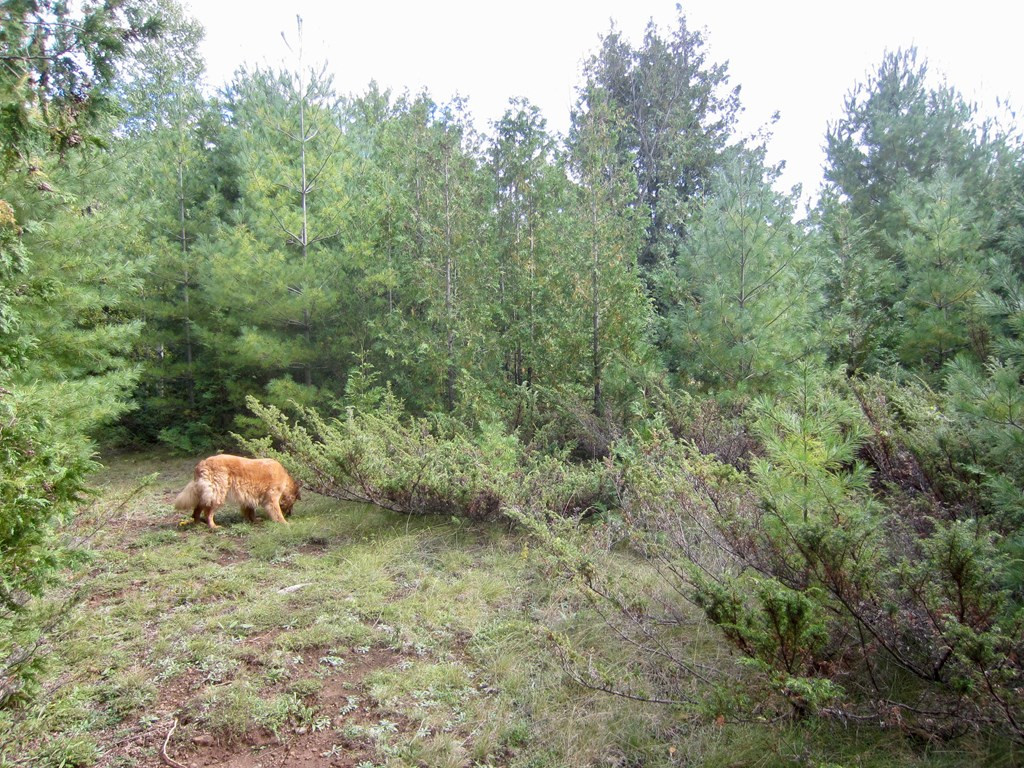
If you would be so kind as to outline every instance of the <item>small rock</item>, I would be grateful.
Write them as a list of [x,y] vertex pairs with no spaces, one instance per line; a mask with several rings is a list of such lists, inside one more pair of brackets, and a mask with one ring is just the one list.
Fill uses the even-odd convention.
[[208,734],[201,734],[193,737],[193,743],[199,746],[210,746],[215,742],[212,736]]
[[303,735],[307,733],[308,729],[304,726],[300,727],[297,727],[294,732],[299,735]]

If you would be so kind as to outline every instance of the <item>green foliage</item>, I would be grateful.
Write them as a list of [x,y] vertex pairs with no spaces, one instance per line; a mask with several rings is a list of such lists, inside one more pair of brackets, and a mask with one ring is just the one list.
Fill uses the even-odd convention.
[[60,393],[33,397],[3,389],[0,384],[0,418],[4,426],[0,436],[0,603],[0,706],[17,696],[31,696],[41,660],[39,653],[45,622],[31,610],[31,601],[59,580],[59,570],[71,562],[69,552],[57,542],[56,531],[69,517],[84,493],[86,475],[95,467],[87,446],[55,437],[67,429],[60,418],[66,405]]
[[0,30],[5,63],[0,78],[0,133],[4,138],[0,174],[6,175],[14,169],[31,172],[36,163],[62,159],[78,147],[97,140],[112,106],[107,93],[116,75],[118,63],[131,43],[152,36],[160,30],[159,21],[147,15],[140,2],[117,2],[79,8],[57,0],[17,0],[5,3]]
[[74,10],[62,3],[6,3],[0,31],[7,53],[0,81],[0,126],[5,152],[0,169],[0,366],[0,478],[0,706],[17,694],[30,694],[45,633],[53,624],[35,612],[33,602],[72,559],[55,534],[82,499],[87,473],[95,468],[90,435],[126,410],[125,397],[137,374],[124,360],[141,327],[125,310],[126,298],[137,286],[137,269],[127,255],[138,256],[140,248],[129,212],[96,206],[96,190],[105,171],[96,154],[82,149],[98,143],[112,107],[106,94],[126,45],[156,31],[135,3],[111,4]]
[[32,756],[34,765],[38,765],[42,768],[86,768],[95,764],[100,752],[98,745],[88,736],[79,735],[59,738],[49,742],[35,752]]
[[947,399],[951,412],[958,420],[956,434],[964,440],[959,447],[959,458],[966,470],[978,478],[988,510],[998,516],[1000,528],[1016,537],[1024,516],[1024,495],[1020,482],[1024,466],[1024,391],[1021,384],[1023,369],[1019,359],[1003,360],[992,359],[983,367],[961,356],[948,366]]
[[[602,538],[582,535],[575,521],[554,519],[545,510],[524,505],[507,512],[536,535],[544,551],[598,603],[615,632],[643,650],[644,659],[626,665],[598,657],[563,641],[560,646],[573,677],[589,687],[681,706],[703,700],[712,715],[754,712],[793,716],[894,717],[925,733],[965,727],[1008,733],[1017,739],[1022,702],[1015,692],[1024,671],[1018,661],[1021,617],[1008,584],[1007,542],[982,518],[945,519],[904,440],[920,413],[909,397],[899,412],[836,375],[804,362],[782,394],[753,401],[750,416],[760,443],[746,473],[719,464],[656,428],[641,439],[618,445],[610,468],[619,501],[608,535],[644,557],[651,567],[649,579],[599,569],[593,548]],[[693,621],[684,599],[698,609],[747,660],[739,666],[697,667],[676,629]],[[861,456],[877,461],[880,477],[875,479]],[[903,490],[897,482],[926,483]]]
[[867,434],[859,407],[848,399],[833,394],[838,377],[826,375],[809,361],[796,365],[792,384],[784,401],[762,397],[753,403],[754,429],[765,451],[765,456],[756,458],[752,464],[752,471],[763,499],[780,520],[810,522],[820,518],[835,523],[840,511],[852,498],[861,503],[868,501],[868,469],[854,458]]
[[983,360],[991,332],[976,312],[974,301],[989,287],[1001,258],[995,247],[1010,246],[1014,217],[1007,205],[1007,185],[1014,186],[1012,167],[1019,166],[1019,141],[989,122],[979,122],[976,108],[949,86],[931,87],[926,63],[919,63],[915,49],[886,54],[876,72],[849,92],[843,117],[828,130],[827,143],[826,191],[819,205],[821,227],[838,259],[830,270],[827,323],[842,336],[833,342],[833,352],[853,370],[878,370],[894,359],[937,382],[943,364],[961,350],[968,350]]
[[646,295],[635,268],[635,257],[639,252],[642,235],[642,217],[639,209],[629,203],[635,181],[633,173],[617,154],[619,135],[617,115],[605,94],[591,91],[574,115],[570,146],[572,166],[579,177],[580,219],[586,223],[581,234],[583,242],[589,244],[590,300],[590,342],[594,415],[603,416],[609,406],[622,403],[626,398],[614,391],[616,367],[622,372],[650,358],[646,336],[652,317]]
[[232,89],[230,107],[248,172],[241,185],[242,198],[239,220],[206,248],[206,297],[222,322],[205,330],[202,340],[232,366],[245,371],[259,371],[264,380],[294,369],[298,383],[311,387],[338,376],[342,356],[338,347],[345,337],[337,308],[345,303],[346,264],[340,242],[348,249],[359,247],[359,238],[351,231],[353,160],[336,121],[330,79],[322,72],[242,72]]
[[930,87],[927,63],[919,63],[916,48],[886,53],[876,71],[847,94],[843,117],[829,128],[826,137],[826,179],[844,197],[854,218],[864,220],[874,248],[883,259],[893,254],[892,246],[885,240],[905,228],[906,218],[894,204],[894,196],[902,193],[909,183],[929,183],[940,171],[964,180],[969,197],[976,197],[985,188],[989,147],[979,141],[973,124],[976,110],[952,86]]
[[[855,409],[836,384],[817,376],[804,376],[804,384],[794,391],[778,416],[779,404],[761,403],[759,427],[766,455],[754,462],[753,472],[763,514],[740,516],[728,524],[725,534],[740,561],[804,594],[827,619],[828,640],[820,648],[812,669],[840,678],[837,659],[844,659],[842,707],[857,706],[879,693],[883,678],[900,681],[906,692],[889,691],[885,697],[913,711],[915,695],[928,699],[943,718],[930,724],[918,720],[918,727],[936,727],[942,720],[1016,730],[1020,703],[1010,690],[1023,671],[1015,660],[1019,616],[1010,606],[1004,584],[1005,557],[999,552],[998,540],[984,520],[967,518],[947,520],[921,515],[898,488],[879,498],[872,493],[866,468],[854,457],[870,441],[861,411],[871,419],[876,441],[883,440],[878,411],[866,409],[867,398],[860,396],[861,409]],[[879,465],[889,474],[895,462],[908,460],[896,431],[889,431],[886,438],[897,446],[872,445],[869,454],[890,456]],[[781,625],[764,604],[773,628]]]
[[571,189],[562,164],[555,162],[554,144],[536,107],[519,102],[495,126],[496,135],[491,160],[497,191],[497,216],[498,234],[496,315],[494,324],[502,345],[501,365],[511,386],[551,386],[565,379],[568,361],[580,359],[579,338],[570,332],[580,326],[571,320],[581,306],[574,301],[572,267],[579,253],[568,225],[567,208]]
[[667,365],[678,373],[685,388],[695,383],[728,396],[774,391],[785,383],[792,365],[811,352],[816,344],[810,320],[819,300],[814,256],[800,230],[793,222],[793,201],[770,188],[775,173],[764,167],[758,154],[738,153],[724,171],[715,177],[716,196],[706,199],[698,220],[692,225],[686,258],[660,276],[657,296],[666,308],[665,318]]
[[349,108],[373,139],[371,163],[380,221],[374,234],[373,254],[360,269],[364,313],[371,335],[362,343],[374,351],[373,362],[416,412],[452,411],[468,397],[468,375],[496,379],[499,343],[489,324],[494,279],[486,223],[493,201],[493,188],[483,163],[481,142],[461,101],[439,106],[425,94],[397,99],[372,91]]
[[[30,693],[42,634],[34,602],[70,558],[55,536],[84,494],[96,434],[117,418],[122,441],[161,441],[191,455],[223,444],[232,425],[250,452],[281,457],[310,489],[399,511],[452,517],[455,540],[473,530],[463,519],[513,518],[541,542],[545,580],[560,568],[623,642],[609,642],[595,629],[552,633],[565,668],[583,686],[671,704],[687,715],[867,719],[936,738],[970,727],[1022,739],[1021,599],[1024,331],[1021,292],[1024,144],[945,85],[935,87],[913,50],[892,53],[848,96],[843,116],[827,132],[827,184],[812,220],[796,222],[796,194],[780,194],[763,148],[732,136],[740,99],[682,14],[668,35],[651,26],[636,47],[613,28],[588,63],[570,135],[562,143],[533,104],[517,99],[486,135],[476,131],[465,103],[369,90],[357,99],[339,99],[325,69],[307,69],[298,43],[292,71],[241,70],[220,102],[203,96],[199,29],[173,0],[77,5],[8,2],[0,26],[6,65],[0,77],[0,463],[0,699]],[[267,700],[243,679],[207,699],[207,725],[236,735],[254,727],[253,711],[276,731],[315,717],[295,693]],[[300,524],[253,538],[256,560],[301,564],[317,536]],[[350,618],[306,624],[280,636],[279,648],[303,649],[365,637]],[[458,741],[428,716],[402,758],[425,763],[461,760]],[[482,763],[520,744],[529,706],[516,704],[471,759]],[[410,623],[406,599],[387,594],[393,573],[362,576],[381,618]],[[236,574],[182,585],[178,598],[242,596],[246,582]],[[142,683],[96,688],[119,717],[149,697]],[[628,733],[615,741],[622,762],[651,762],[657,747]],[[742,658],[696,662],[718,644],[692,629],[709,624]],[[475,689],[424,684],[425,693],[451,704],[478,697]],[[451,616],[435,603],[430,626],[405,641],[428,646]],[[173,536],[166,530],[142,541],[161,569]],[[91,759],[71,741],[56,744],[48,761]],[[216,657],[203,669],[221,680],[240,660]],[[365,732],[392,758],[400,753],[384,728]],[[152,608],[133,600],[122,613],[138,621]],[[269,623],[285,611],[276,604],[259,619]],[[232,638],[249,631],[232,616]],[[619,548],[631,567],[605,554]]]
[[586,63],[586,100],[607,99],[621,117],[622,130],[618,135],[618,150],[624,162],[634,166],[637,183],[635,202],[639,208],[651,211],[645,242],[639,261],[646,268],[672,263],[682,254],[689,223],[690,201],[705,199],[714,188],[713,174],[717,171],[740,109],[739,87],[728,89],[727,64],[708,62],[703,34],[690,28],[679,6],[678,26],[665,36],[650,22],[641,45],[635,49],[614,26],[602,40],[601,50]]
[[903,312],[899,272],[893,260],[879,257],[872,243],[870,227],[863,218],[857,218],[832,190],[825,190],[819,202],[818,239],[811,245],[820,253],[824,294],[818,317],[826,324],[820,336],[832,361],[843,364],[851,375],[876,371],[889,365],[893,360],[900,330],[897,320]]
[[696,579],[694,597],[707,615],[741,651],[752,658],[797,715],[808,714],[841,695],[841,689],[820,672],[835,652],[834,642],[847,632],[834,617],[845,601],[867,587],[880,564],[874,552],[881,542],[875,530],[876,508],[870,498],[867,469],[854,458],[865,434],[859,409],[832,389],[837,378],[824,374],[811,363],[801,363],[783,400],[760,399],[753,404],[754,427],[765,452],[751,463],[752,489],[758,501],[758,510],[740,508],[721,520],[724,536],[741,560],[754,566],[757,577],[738,572],[718,575],[719,582],[702,575]]
[[356,393],[353,400],[371,404],[367,407],[346,406],[342,416],[327,419],[312,409],[291,403],[297,418],[293,423],[282,410],[249,398],[250,407],[271,437],[243,442],[256,455],[275,455],[295,470],[303,485],[333,498],[371,502],[395,511],[463,516],[475,519],[496,519],[507,506],[520,504],[529,497],[551,510],[585,510],[608,493],[600,481],[600,468],[570,467],[558,459],[531,454],[502,424],[483,422],[472,432],[450,418],[411,418],[391,391],[378,389],[371,397],[364,391]]
[[215,404],[223,396],[218,383],[198,372],[213,369],[215,355],[200,346],[198,328],[206,325],[210,306],[203,303],[200,240],[211,235],[222,205],[213,153],[218,138],[211,104],[201,93],[203,62],[198,50],[204,32],[171,0],[153,0],[152,9],[162,20],[164,36],[135,46],[118,93],[122,104],[120,148],[128,158],[122,173],[130,183],[110,185],[111,203],[136,212],[147,244],[145,282],[131,310],[146,321],[146,332],[134,350],[142,371],[133,398],[138,407],[121,422],[122,441],[137,445],[160,440],[191,456],[211,446],[214,428],[228,420]]
[[905,266],[907,281],[903,299],[905,323],[899,342],[900,359],[908,366],[935,375],[947,361],[961,351],[969,351],[981,360],[985,357],[989,340],[989,329],[977,309],[977,299],[991,288],[991,267],[982,251],[984,235],[977,215],[965,196],[962,182],[940,173],[933,181],[923,185],[912,185],[893,199],[907,227],[893,239],[894,250]]
[[21,229],[18,224],[12,206],[5,200],[0,200],[0,338],[0,370],[8,371],[23,360],[26,350],[27,339],[17,332],[18,318],[12,305],[17,293],[15,286],[27,268],[25,247],[21,239]]

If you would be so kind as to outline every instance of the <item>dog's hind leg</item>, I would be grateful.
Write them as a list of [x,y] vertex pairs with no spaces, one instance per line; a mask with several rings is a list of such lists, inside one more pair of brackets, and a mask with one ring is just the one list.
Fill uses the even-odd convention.
[[250,523],[255,523],[255,511],[254,507],[250,506],[242,506],[241,511],[244,519]]
[[215,522],[214,517],[217,510],[219,509],[220,505],[215,505],[206,508],[205,517],[207,523],[210,529],[216,529],[220,527]]

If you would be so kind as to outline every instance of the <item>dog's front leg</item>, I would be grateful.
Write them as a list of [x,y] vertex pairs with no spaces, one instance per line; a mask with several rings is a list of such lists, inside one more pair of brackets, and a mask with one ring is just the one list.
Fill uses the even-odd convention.
[[280,495],[271,495],[267,500],[265,507],[266,511],[273,521],[287,525],[289,524],[282,513],[279,503]]

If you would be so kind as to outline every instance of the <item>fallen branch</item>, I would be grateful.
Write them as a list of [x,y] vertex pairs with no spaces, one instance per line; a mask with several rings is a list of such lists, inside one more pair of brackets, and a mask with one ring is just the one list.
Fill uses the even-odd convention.
[[160,755],[161,759],[164,763],[172,768],[187,768],[184,765],[176,761],[169,756],[167,752],[167,746],[171,737],[178,725],[178,720],[176,718],[164,741]]

